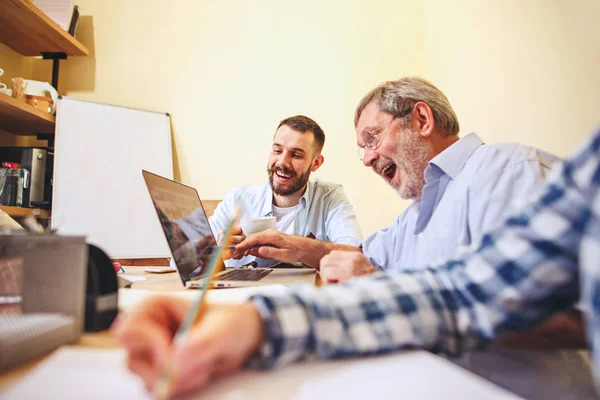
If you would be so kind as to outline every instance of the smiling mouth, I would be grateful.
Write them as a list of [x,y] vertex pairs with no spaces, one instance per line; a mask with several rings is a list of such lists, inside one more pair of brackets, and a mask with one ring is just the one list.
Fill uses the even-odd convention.
[[286,174],[280,171],[276,171],[275,173],[279,179],[283,180],[287,180],[291,178],[293,176],[290,174]]
[[394,176],[397,168],[395,164],[392,164],[388,166],[381,171],[381,175],[391,180]]

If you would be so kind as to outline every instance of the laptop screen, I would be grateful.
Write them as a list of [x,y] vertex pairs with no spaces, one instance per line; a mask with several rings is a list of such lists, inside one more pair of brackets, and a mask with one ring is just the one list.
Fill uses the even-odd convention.
[[191,279],[202,275],[209,264],[213,247],[216,246],[216,241],[210,227],[208,219],[202,205],[197,191],[193,188],[146,171],[142,171],[147,186],[156,211],[179,273],[184,283]]

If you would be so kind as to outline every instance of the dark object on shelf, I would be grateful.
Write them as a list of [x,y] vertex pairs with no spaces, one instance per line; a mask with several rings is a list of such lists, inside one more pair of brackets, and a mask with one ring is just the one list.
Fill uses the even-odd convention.
[[3,162],[0,171],[0,204],[8,206],[12,206],[21,207],[23,203],[23,191],[29,188],[29,172],[27,169],[21,168],[20,164],[11,162]]
[[[19,163],[22,169],[28,170],[27,184],[23,185],[22,202],[22,207],[36,207],[49,209],[51,204],[52,194],[53,154],[47,151],[47,148],[29,147],[0,147],[0,161],[4,162],[6,161]],[[34,204],[35,203],[45,202],[49,205],[45,207]],[[14,204],[5,204],[8,205],[16,205]]]
[[79,16],[78,6],[76,4],[73,8],[73,11],[69,27],[68,32],[71,36],[75,37],[78,24]]
[[31,201],[30,204],[32,208],[37,208],[46,210],[50,210],[51,208],[51,203],[48,201]]

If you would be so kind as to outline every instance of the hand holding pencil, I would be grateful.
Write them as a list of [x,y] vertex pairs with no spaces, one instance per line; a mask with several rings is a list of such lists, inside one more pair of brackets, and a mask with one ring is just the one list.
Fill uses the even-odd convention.
[[176,398],[199,390],[218,377],[227,375],[239,369],[243,364],[258,348],[262,342],[264,336],[262,320],[252,304],[231,305],[225,304],[207,304],[201,320],[190,332],[186,339],[175,344],[174,337],[177,330],[191,306],[191,300],[167,295],[158,295],[150,298],[124,316],[120,316],[112,331],[122,346],[126,349],[128,356],[127,362],[130,370],[141,377],[149,393],[157,393],[157,384],[163,375],[165,370],[170,368],[172,376],[166,398]]
[[[230,373],[240,368],[246,359],[258,348],[264,337],[263,324],[258,312],[250,303],[241,305],[210,305],[204,304],[206,289],[198,292],[198,297],[192,302],[188,300],[169,296],[154,296],[124,316],[120,316],[111,329],[117,339],[125,348],[128,354],[128,367],[142,378],[148,391],[164,398],[175,398],[194,391],[206,385],[214,377]],[[210,265],[207,270],[207,284],[211,281],[215,274],[223,251],[229,244],[235,217],[225,236],[226,240],[213,252]]]

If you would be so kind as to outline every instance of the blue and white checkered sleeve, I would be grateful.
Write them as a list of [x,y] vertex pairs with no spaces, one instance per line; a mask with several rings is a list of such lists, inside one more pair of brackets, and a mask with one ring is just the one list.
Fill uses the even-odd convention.
[[600,131],[587,146],[566,162],[550,179],[544,190],[522,210],[513,215],[498,229],[484,236],[479,244],[446,262],[422,271],[384,273],[354,280],[344,285],[334,285],[319,289],[308,286],[299,286],[280,296],[255,296],[252,300],[265,322],[266,340],[259,357],[263,367],[285,364],[312,355],[322,358],[330,358],[378,353],[410,348],[421,348],[454,353],[483,344],[503,332],[526,329],[550,315],[575,303],[579,298],[579,250],[592,218],[598,219],[591,208],[600,184]]

